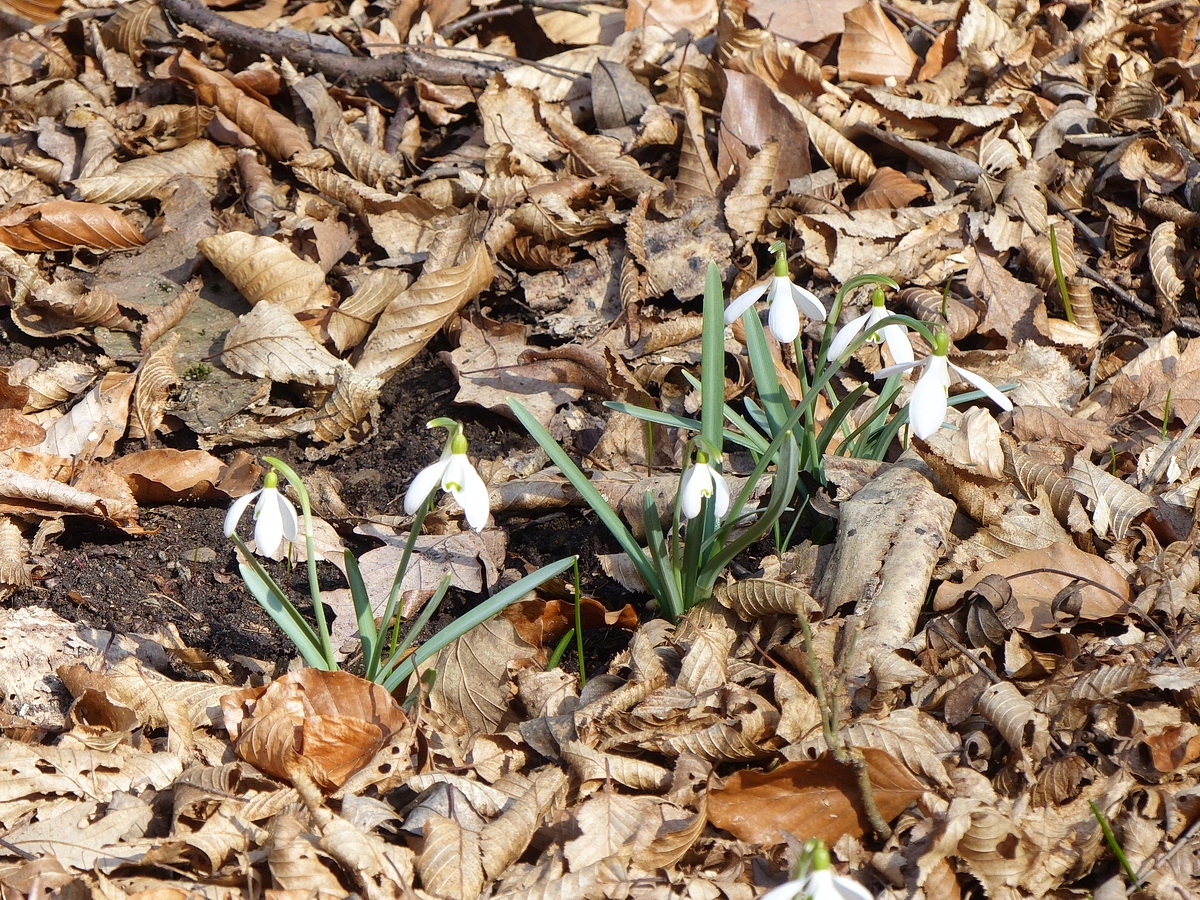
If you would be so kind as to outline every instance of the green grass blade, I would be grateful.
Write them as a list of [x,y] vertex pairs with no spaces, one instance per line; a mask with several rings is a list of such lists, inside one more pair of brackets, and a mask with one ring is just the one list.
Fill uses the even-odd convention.
[[379,640],[369,595],[365,585],[357,559],[348,548],[344,556],[347,578],[355,610],[364,662],[364,677],[368,680],[374,681],[379,671]]
[[337,669],[336,664],[325,658],[315,632],[299,613],[291,602],[280,594],[269,576],[264,577],[250,565],[241,562],[239,568],[243,579],[250,592],[295,646],[308,665],[314,668],[331,671]]
[[382,682],[389,691],[393,691],[415,671],[416,667],[472,628],[494,615],[532,590],[565,571],[574,564],[576,557],[572,556],[542,567],[496,594],[440,631],[413,654],[401,662]]
[[[711,450],[720,453],[722,449],[722,440],[725,378],[724,373],[724,291],[719,270],[715,262],[710,261],[707,268],[702,312],[701,403],[701,437]],[[720,460],[715,460],[716,469],[720,470]]]
[[663,597],[664,586],[651,561],[616,513],[575,463],[536,418],[517,400],[510,399],[509,404],[517,418],[559,469],[622,547],[638,570],[650,591],[657,597]]

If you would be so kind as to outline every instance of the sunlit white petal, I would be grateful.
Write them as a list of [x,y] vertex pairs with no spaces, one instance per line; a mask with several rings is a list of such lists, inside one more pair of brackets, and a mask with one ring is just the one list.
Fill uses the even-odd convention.
[[421,470],[414,478],[405,496],[404,507],[406,514],[414,515],[429,496],[442,482],[442,477],[450,461],[448,457],[437,461]]
[[911,363],[914,359],[914,353],[911,342],[907,335],[907,329],[897,324],[893,324],[882,327],[881,331],[886,345],[892,357],[893,361],[897,364]]
[[714,514],[718,519],[724,517],[728,511],[730,500],[730,493],[728,485],[721,474],[714,472],[713,493]]
[[933,355],[925,359],[926,369],[914,389],[908,404],[909,412],[909,420],[914,434],[923,439],[927,439],[941,427],[945,420],[948,404],[948,392],[950,381],[947,359],[943,356]]
[[996,388],[987,380],[977,375],[951,363],[950,368],[959,376],[976,388],[982,391],[1002,409],[1007,411],[1013,409],[1013,404],[1007,396]]
[[238,522],[251,502],[261,493],[261,489],[249,493],[238,498],[231,504],[224,521],[224,534],[227,538],[233,535]]
[[914,368],[925,366],[931,357],[926,357],[925,359],[919,360],[913,360],[892,365],[882,368],[873,374],[874,379],[880,379],[889,377],[892,375],[904,372]]
[[680,512],[684,519],[692,519],[699,515],[703,498],[707,496],[712,496],[712,477],[711,468],[706,464],[696,463],[683,476],[680,486]]
[[845,324],[835,335],[829,347],[828,358],[832,360],[840,357],[850,345],[867,324],[870,312],[856,318]]
[[732,301],[726,310],[724,318],[727,325],[739,319],[767,290],[772,282],[768,281],[747,290]]
[[791,283],[783,276],[776,276],[768,296],[770,303],[768,322],[769,329],[775,338],[782,343],[791,343],[798,337],[800,330],[799,312],[791,290]]
[[793,301],[796,305],[807,317],[819,321],[825,321],[827,314],[825,307],[815,294],[790,282],[785,280],[790,289]]
[[874,900],[873,895],[859,884],[851,879],[836,875],[829,869],[812,871],[806,878],[787,882],[764,895],[760,900]]
[[254,534],[257,552],[263,555],[272,556],[276,554],[284,541],[285,531],[285,522],[289,517],[292,521],[291,532],[294,537],[296,533],[295,522],[295,513],[287,499],[275,488],[264,488],[255,507],[255,525]]
[[486,525],[490,511],[489,493],[485,484],[465,454],[453,454],[443,479],[443,487],[450,492],[463,510],[468,523],[476,531],[482,531]]

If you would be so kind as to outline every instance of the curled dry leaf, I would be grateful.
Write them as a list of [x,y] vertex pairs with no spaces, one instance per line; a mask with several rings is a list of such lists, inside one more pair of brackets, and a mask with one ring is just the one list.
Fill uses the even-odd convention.
[[138,501],[142,503],[164,503],[182,500],[215,500],[240,496],[252,490],[262,470],[244,450],[230,466],[203,450],[180,450],[163,448],[124,455],[110,464],[110,468],[128,481]]
[[479,833],[468,829],[454,819],[442,816],[433,816],[425,821],[423,837],[416,861],[416,869],[426,889],[435,896],[471,900],[479,895],[484,883],[484,876]]
[[493,267],[488,249],[482,242],[463,250],[467,261],[459,265],[422,275],[413,285],[390,302],[384,311],[355,364],[358,373],[386,379],[411,360],[456,312],[490,285],[493,277]]
[[222,362],[231,370],[239,374],[265,377],[278,382],[293,382],[318,386],[331,386],[335,383],[337,370],[341,362],[313,337],[312,333],[284,308],[271,302],[260,302],[248,313],[244,314],[226,334],[221,356]]
[[1043,631],[1055,626],[1054,600],[1064,589],[1079,587],[1074,599],[1074,617],[1088,621],[1114,617],[1125,613],[1132,595],[1128,582],[1113,566],[1101,558],[1065,543],[1056,543],[1042,549],[1025,551],[985,565],[964,579],[963,584],[943,583],[934,595],[933,606],[936,611],[944,611],[953,607],[985,578],[992,574],[1004,577],[1012,587],[1013,595],[1024,615],[1024,620],[1018,627],[1027,631]]
[[1150,237],[1148,257],[1152,278],[1158,293],[1159,307],[1167,327],[1173,327],[1179,316],[1178,304],[1184,289],[1181,247],[1175,222],[1162,222],[1155,228]]
[[240,232],[229,232],[201,239],[198,245],[207,258],[234,284],[252,306],[268,301],[294,314],[322,309],[331,305],[332,295],[325,281],[325,273],[317,263],[301,259],[280,242],[268,237]]
[[112,174],[75,179],[74,185],[82,197],[91,202],[110,204],[130,200],[160,196],[171,180],[180,176],[203,184],[214,194],[218,179],[229,167],[229,160],[214,144],[206,140],[196,140],[179,149],[134,159],[121,165]]
[[161,345],[147,356],[139,367],[133,398],[133,408],[127,436],[134,438],[146,438],[155,433],[162,424],[171,389],[181,381],[174,367],[174,352],[182,336],[177,332],[172,332]]
[[908,44],[903,34],[885,14],[876,0],[871,1],[845,13],[845,28],[838,52],[838,70],[841,78],[875,84],[884,84],[889,78],[903,84],[909,80],[918,61],[917,55]]
[[408,722],[403,710],[383,687],[342,671],[324,671],[308,668],[286,675],[264,687],[231,692],[220,699],[226,728],[239,756],[261,770],[288,780],[298,769],[323,788],[332,790],[372,759],[389,737]]
[[769,615],[803,615],[810,621],[818,621],[821,616],[820,606],[807,592],[793,585],[771,579],[741,579],[732,582],[717,592],[718,600],[727,605],[743,622],[752,622]]
[[[726,780],[724,787],[711,791],[708,802],[708,819],[710,823],[731,833],[742,840],[769,845],[783,842],[785,833],[819,838],[829,844],[836,843],[843,835],[861,836],[871,830],[861,804],[856,777],[852,768],[841,765],[826,755],[816,760],[788,762],[769,772],[739,771]],[[907,768],[884,751],[873,748],[862,748],[879,810],[885,821],[891,821],[925,793],[925,788]]]
[[16,250],[40,252],[79,248],[86,248],[99,251],[112,250],[126,250],[142,246],[147,242],[141,232],[118,212],[106,206],[84,202],[56,199],[15,211],[0,219],[0,242]]
[[125,435],[129,417],[130,403],[136,380],[132,374],[112,372],[108,374],[63,416],[47,426],[45,439],[33,449],[62,457],[105,458],[112,455],[117,441]]

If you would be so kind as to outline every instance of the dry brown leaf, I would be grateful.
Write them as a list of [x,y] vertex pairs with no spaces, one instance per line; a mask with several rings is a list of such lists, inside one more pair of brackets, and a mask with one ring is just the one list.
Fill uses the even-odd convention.
[[351,296],[347,298],[331,311],[327,328],[330,338],[340,353],[361,343],[366,337],[382,311],[411,284],[411,278],[404,272],[394,269],[377,268],[371,271]]
[[527,360],[522,357],[532,349],[526,342],[531,329],[518,323],[499,324],[486,319],[477,325],[475,321],[464,319],[460,324],[458,348],[442,356],[459,380],[459,390],[455,398],[455,403],[476,405],[507,415],[509,398],[517,397],[543,425],[548,425],[559,408],[579,400],[584,394],[583,388],[564,381],[554,361]]
[[[858,795],[856,777],[850,767],[842,766],[827,755],[816,760],[788,762],[769,772],[739,771],[726,780],[724,787],[711,792],[708,802],[708,819],[711,824],[730,832],[742,840],[763,844],[783,843],[785,832],[795,836],[816,837],[831,845],[845,835],[860,836],[871,830]],[[885,821],[891,821],[925,793],[925,788],[908,769],[882,750],[863,748],[878,808]]]
[[851,205],[851,209],[895,209],[909,206],[915,200],[925,196],[926,189],[913,181],[901,172],[885,166],[877,170],[864,190]]
[[62,457],[104,458],[112,455],[117,441],[126,434],[131,399],[136,381],[133,375],[125,373],[109,373],[66,414],[47,426],[45,439],[33,449]]
[[290,779],[296,769],[326,789],[334,789],[370,760],[391,735],[405,726],[407,719],[402,709],[382,687],[346,672],[306,668],[282,677],[262,688],[247,689],[226,694],[221,700],[224,724],[239,756],[266,773]]
[[229,161],[216,146],[207,140],[196,140],[179,149],[134,159],[121,165],[111,174],[76,179],[74,183],[81,196],[90,202],[110,204],[129,200],[160,196],[173,178],[184,177],[201,183],[209,194],[215,193],[218,179],[229,167]]
[[491,618],[444,648],[427,665],[439,674],[430,693],[430,703],[435,712],[450,721],[462,722],[471,733],[495,732],[510,716],[512,668],[531,663],[541,651],[520,638],[512,624],[505,619]]
[[133,438],[148,438],[156,432],[162,423],[171,389],[181,381],[174,365],[174,353],[182,336],[177,332],[172,332],[163,342],[144,359],[137,372],[137,381],[133,397],[132,413],[127,436]]
[[875,84],[883,84],[890,78],[902,84],[909,80],[918,61],[917,55],[908,44],[903,34],[885,14],[876,0],[871,0],[845,13],[845,28],[838,52],[838,70],[841,78]]
[[99,204],[57,199],[16,210],[0,219],[0,242],[16,250],[40,252],[79,248],[87,248],[100,251],[111,250],[126,250],[142,246],[147,242],[141,232],[117,211]]
[[225,337],[221,357],[223,364],[236,373],[268,378],[280,382],[293,382],[318,386],[333,386],[340,361],[321,345],[303,325],[286,309],[271,302],[256,303],[253,310],[243,315]]
[[206,67],[187,50],[181,50],[165,65],[170,73],[192,85],[201,104],[216,107],[273,158],[280,161],[287,161],[299,156],[310,157],[312,148],[304,132],[292,121],[261,101],[249,96],[227,77]]
[[1079,588],[1070,604],[1074,616],[1087,620],[1103,619],[1122,614],[1127,608],[1132,594],[1127,580],[1105,560],[1064,543],[1057,543],[1041,549],[1022,552],[988,564],[966,577],[962,584],[943,583],[935,594],[933,604],[935,610],[943,611],[954,607],[964,595],[986,577],[995,574],[1007,579],[1013,590],[1013,597],[1026,613],[1026,621],[1021,627],[1027,630],[1044,630],[1055,625],[1054,601],[1065,588]]
[[479,833],[466,828],[456,820],[442,816],[433,816],[425,821],[423,837],[416,861],[416,869],[426,889],[436,896],[466,900],[472,900],[479,895],[483,887],[484,879]]
[[413,285],[389,303],[354,364],[357,372],[385,380],[411,360],[456,312],[490,285],[493,277],[493,266],[487,247],[480,242],[473,247],[463,248],[464,263],[422,275]]
[[748,0],[747,9],[758,21],[771,24],[772,30],[797,43],[815,43],[833,35],[842,34],[844,27],[844,16],[862,4],[865,0],[836,0],[826,3],[810,3],[796,4],[787,0]]
[[325,281],[325,273],[316,263],[300,258],[280,242],[264,236],[235,231],[204,238],[198,244],[201,251],[238,289],[251,305],[267,302],[274,304],[293,314],[322,310],[332,304],[332,295]]
[[180,450],[165,448],[126,454],[110,464],[110,468],[128,481],[138,501],[144,503],[167,503],[182,500],[216,500],[239,496],[251,491],[262,469],[245,454],[240,454],[241,459],[230,466],[203,450]]

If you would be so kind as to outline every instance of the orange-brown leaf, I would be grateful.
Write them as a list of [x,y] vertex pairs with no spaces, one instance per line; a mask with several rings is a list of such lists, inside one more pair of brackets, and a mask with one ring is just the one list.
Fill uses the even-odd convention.
[[[825,755],[818,759],[788,762],[769,772],[741,771],[728,778],[723,789],[712,791],[709,797],[708,818],[712,824],[752,843],[774,844],[784,841],[783,831],[800,839],[816,837],[831,845],[844,835],[862,836],[871,829],[862,806],[854,771]],[[908,769],[884,751],[873,748],[862,748],[874,789],[875,801],[883,818],[890,822],[924,793],[924,787]]]
[[925,188],[914,182],[902,173],[889,167],[882,167],[877,170],[864,191],[853,203],[851,208],[855,210],[870,209],[897,209],[909,206],[915,200],[924,196],[926,192]]
[[95,250],[125,250],[141,246],[147,242],[141,232],[118,212],[106,206],[78,201],[52,200],[16,211],[0,220],[0,242],[20,251],[51,251],[83,247]]

